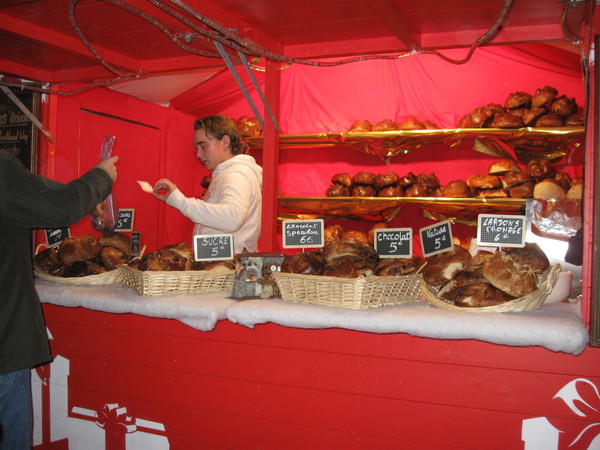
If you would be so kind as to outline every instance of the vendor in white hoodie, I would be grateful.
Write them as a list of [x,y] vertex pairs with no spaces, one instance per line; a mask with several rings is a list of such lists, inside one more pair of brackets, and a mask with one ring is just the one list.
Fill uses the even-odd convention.
[[245,250],[252,252],[259,250],[257,244],[261,233],[262,187],[262,169],[251,156],[243,154],[243,143],[234,121],[225,115],[220,114],[196,120],[194,124],[193,142],[197,149],[196,156],[212,174],[212,180],[203,199],[191,198],[185,196],[172,181],[165,179],[159,180],[154,187],[153,195],[178,210],[195,223],[194,235],[215,234],[233,234],[234,252],[239,253]]

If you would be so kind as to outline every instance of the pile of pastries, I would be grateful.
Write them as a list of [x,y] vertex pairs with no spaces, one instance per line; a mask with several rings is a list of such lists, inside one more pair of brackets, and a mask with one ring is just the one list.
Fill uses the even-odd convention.
[[393,171],[380,174],[368,172],[359,172],[352,176],[347,173],[337,173],[332,176],[331,183],[324,194],[328,197],[405,197],[482,198],[582,198],[582,178],[571,178],[568,173],[558,170],[547,160],[530,160],[523,169],[514,160],[502,159],[491,164],[486,172],[471,175],[465,180],[454,180],[442,186],[434,173],[414,175],[411,171],[402,177]]
[[427,130],[436,129],[440,129],[436,124],[429,120],[422,120],[412,117],[398,122],[391,119],[384,119],[374,124],[367,120],[358,120],[351,124],[348,130],[350,132],[360,133],[369,132],[396,131]]
[[255,137],[262,136],[263,132],[262,126],[256,117],[242,116],[238,120],[233,119],[236,124],[236,126],[242,137]]
[[361,276],[397,276],[415,274],[425,261],[422,257],[416,256],[409,258],[380,258],[373,245],[373,235],[375,229],[387,227],[385,223],[377,223],[367,232],[352,230],[347,232],[339,225],[324,227],[324,240],[325,246],[321,249],[313,251],[301,252],[286,256],[281,267],[281,272],[309,275],[331,276],[342,278],[357,278]]
[[428,285],[438,288],[437,294],[439,298],[461,307],[484,307],[502,304],[517,298],[523,297],[536,291],[540,276],[549,266],[548,258],[536,243],[527,243],[524,248],[508,248],[494,252],[480,251],[474,256],[465,248],[461,246],[455,246],[453,250],[428,257],[427,262],[422,272],[424,280]]
[[179,243],[167,245],[155,251],[134,259],[127,264],[130,267],[143,271],[174,271],[203,270],[215,272],[227,272],[235,269],[235,263],[233,260],[221,261],[195,261],[194,252],[186,243]]
[[476,108],[459,119],[457,128],[506,128],[541,127],[584,126],[584,120],[575,99],[562,95],[558,96],[558,90],[550,86],[544,86],[543,88],[539,88],[532,94],[522,91],[514,92],[508,95],[503,104],[492,103]]
[[114,270],[121,264],[127,264],[131,258],[131,241],[129,235],[119,232],[113,232],[108,235],[97,237],[91,234],[82,236],[70,236],[65,239],[56,247],[48,248],[36,254],[33,259],[34,268],[48,275],[60,277],[80,277],[99,274]]

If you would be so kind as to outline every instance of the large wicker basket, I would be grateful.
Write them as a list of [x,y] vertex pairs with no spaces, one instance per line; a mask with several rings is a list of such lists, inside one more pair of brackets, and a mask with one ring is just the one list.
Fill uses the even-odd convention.
[[35,276],[41,279],[58,283],[72,285],[101,285],[117,283],[121,282],[121,275],[119,270],[113,270],[99,274],[80,277],[62,277],[49,275],[37,269],[34,270]]
[[180,271],[142,271],[122,264],[119,268],[121,275],[121,281],[123,285],[135,291],[139,294],[145,296],[156,296],[189,293],[206,293],[232,290],[235,270],[229,270],[225,272],[215,272],[198,270]]
[[553,265],[538,278],[538,289],[535,291],[523,297],[512,300],[502,304],[484,307],[464,307],[458,306],[437,296],[438,289],[423,282],[422,289],[422,294],[426,301],[438,308],[477,313],[493,313],[516,312],[535,310],[541,306],[554,287],[561,269],[559,265]]
[[379,277],[373,276],[348,279],[328,276],[306,275],[275,272],[271,275],[276,281],[282,300],[293,302],[361,310],[376,307],[419,301],[422,279],[421,275],[409,275],[394,277]]

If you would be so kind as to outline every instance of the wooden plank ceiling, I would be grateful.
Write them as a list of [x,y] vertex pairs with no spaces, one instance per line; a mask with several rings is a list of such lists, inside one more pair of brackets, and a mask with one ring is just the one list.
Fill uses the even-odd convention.
[[0,0],[0,72],[4,77],[13,76],[55,84],[76,81],[88,82],[139,72],[155,75],[180,74],[223,67],[224,63],[214,44],[215,38],[236,58],[238,49],[251,56],[287,61],[385,53],[401,53],[415,50],[468,48],[494,26],[499,24],[499,32],[484,45],[542,42],[568,46],[582,37],[591,22],[596,0],[263,0],[167,0]]

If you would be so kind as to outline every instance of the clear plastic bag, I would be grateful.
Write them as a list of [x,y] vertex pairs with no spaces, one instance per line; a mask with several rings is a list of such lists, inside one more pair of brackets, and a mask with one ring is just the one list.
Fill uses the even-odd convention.
[[[104,235],[110,234],[115,228],[117,224],[119,216],[119,211],[116,200],[112,192],[105,200],[98,204],[94,210],[89,215],[89,217],[92,227]],[[103,161],[111,157],[115,137],[106,135],[101,149],[100,160]]]

